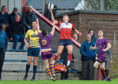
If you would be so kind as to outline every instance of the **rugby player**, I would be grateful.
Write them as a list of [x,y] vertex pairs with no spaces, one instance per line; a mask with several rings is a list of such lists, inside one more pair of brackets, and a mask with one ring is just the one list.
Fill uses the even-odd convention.
[[110,78],[108,69],[105,69],[105,63],[106,55],[106,51],[108,51],[111,47],[111,45],[107,39],[103,37],[103,31],[99,30],[101,31],[98,31],[98,40],[97,38],[95,47],[90,46],[92,47],[89,48],[93,49],[97,49],[97,51],[96,60],[94,64],[94,68],[99,69],[103,70],[101,71],[104,72],[105,76],[106,74],[106,79],[107,81],[111,81],[111,78]]
[[63,18],[63,22],[55,20],[55,18],[54,18],[52,10],[50,10],[51,15],[51,19],[53,23],[58,24],[58,25],[60,29],[60,40],[58,50],[54,57],[53,63],[55,63],[56,59],[57,61],[58,56],[60,56],[65,46],[67,48],[68,54],[68,59],[67,66],[70,66],[70,60],[71,62],[73,48],[72,43],[72,42],[71,38],[72,40],[71,33],[73,29],[80,37],[82,33],[80,32],[76,29],[75,30],[75,26],[71,23],[69,23],[69,16],[68,15],[64,15]]
[[[37,23],[35,22],[36,21],[32,22],[32,29],[27,31],[25,36],[24,41],[28,50],[27,57],[28,55],[28,61],[26,65],[26,72],[24,78],[24,80],[27,80],[28,74],[28,72],[30,68],[30,64],[32,60],[32,56],[33,58],[33,75],[31,80],[35,80],[35,76],[37,68],[37,61],[40,50],[39,40],[37,28],[35,27],[37,27]],[[26,41],[29,40],[29,43]]]
[[41,47],[41,56],[44,63],[45,68],[50,78],[50,80],[55,80],[56,77],[54,69],[54,65],[52,61],[52,52],[50,44],[52,38],[54,34],[55,28],[54,23],[53,26],[52,30],[48,35],[48,32],[44,29],[42,30],[42,34],[39,29],[39,24],[37,28],[38,32],[38,35],[40,39],[40,42],[39,40]]

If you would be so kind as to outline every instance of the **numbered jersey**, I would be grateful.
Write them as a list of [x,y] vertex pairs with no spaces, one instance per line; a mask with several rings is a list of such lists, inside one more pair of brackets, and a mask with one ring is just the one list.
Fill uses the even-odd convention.
[[39,40],[41,47],[41,49],[47,49],[51,48],[50,43],[50,42],[52,38],[52,34],[48,34],[47,36],[44,36],[40,33],[38,33],[38,35],[40,39],[40,42]]
[[28,30],[26,33],[25,38],[29,38],[29,46],[32,48],[40,47],[39,42],[38,31],[37,30],[33,31],[34,30]]

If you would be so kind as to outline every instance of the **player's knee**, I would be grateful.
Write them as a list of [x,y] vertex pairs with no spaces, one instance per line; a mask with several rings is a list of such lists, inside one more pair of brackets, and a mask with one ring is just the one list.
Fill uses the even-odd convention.
[[58,51],[57,56],[61,55],[61,52],[59,52]]
[[95,64],[92,66],[97,69],[98,69],[98,66]]
[[33,65],[37,65],[37,61],[32,62],[35,64]]
[[26,63],[30,65],[31,61],[29,61]]

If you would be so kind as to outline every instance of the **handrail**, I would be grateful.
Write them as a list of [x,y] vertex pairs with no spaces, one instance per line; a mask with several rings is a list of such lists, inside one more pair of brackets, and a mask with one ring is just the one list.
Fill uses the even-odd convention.
[[[32,8],[34,12],[35,12],[38,17],[39,17],[51,26],[53,26],[53,23],[40,13],[36,10],[33,8]],[[76,41],[72,38],[72,40],[73,44],[77,46],[79,49],[81,45],[81,44]],[[60,30],[58,26],[56,26],[56,31],[59,32],[60,32]]]

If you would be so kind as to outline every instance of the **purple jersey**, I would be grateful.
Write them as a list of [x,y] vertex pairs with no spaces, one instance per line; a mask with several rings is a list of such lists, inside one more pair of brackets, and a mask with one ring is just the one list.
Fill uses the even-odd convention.
[[97,39],[96,44],[98,57],[98,61],[103,62],[105,61],[106,57],[106,52],[103,51],[103,48],[104,50],[107,46],[108,42],[109,41],[105,38],[101,39]]
[[52,38],[52,34],[48,34],[47,36],[44,36],[40,33],[38,33],[38,35],[40,39],[40,43],[41,49],[46,49],[51,48],[50,43],[50,42]]

